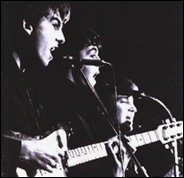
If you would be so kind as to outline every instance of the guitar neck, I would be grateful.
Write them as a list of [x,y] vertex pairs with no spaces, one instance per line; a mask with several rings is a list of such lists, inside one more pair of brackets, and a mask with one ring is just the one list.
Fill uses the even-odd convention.
[[67,161],[68,167],[73,167],[77,165],[81,164],[98,159],[103,158],[108,156],[108,155],[105,144],[108,142],[102,142],[100,143],[94,144],[87,146],[82,147],[70,150],[67,152],[68,158],[68,163]]
[[159,135],[157,131],[158,130],[154,130],[154,131],[145,132],[140,134],[133,135],[128,137],[132,144],[136,147],[144,146],[145,145],[159,141],[160,141]]
[[[98,159],[103,158],[108,156],[108,155],[105,144],[108,142],[102,142],[100,143],[94,144],[87,146],[82,147],[70,150],[67,152],[68,158],[68,167],[73,167],[77,165],[81,164]],[[139,134],[133,135],[128,137],[132,143],[135,147],[139,147],[144,145],[156,142],[160,140],[156,129],[155,131],[151,131]]]
[[[150,131],[134,135],[128,137],[131,143],[136,147],[140,147],[149,144],[159,141],[161,141],[163,145],[164,144],[168,143],[174,140],[179,139],[183,137],[183,122],[179,121],[181,122],[177,122],[168,124],[160,125],[157,129],[157,130]],[[68,166],[71,167],[84,163],[94,160],[102,158],[108,156],[108,155],[105,144],[109,142],[107,141],[82,147],[71,150],[68,151]]]

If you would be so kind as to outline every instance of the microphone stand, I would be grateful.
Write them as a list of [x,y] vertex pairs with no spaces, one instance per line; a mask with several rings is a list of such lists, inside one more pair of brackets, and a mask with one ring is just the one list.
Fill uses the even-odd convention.
[[[179,166],[178,151],[178,147],[177,140],[174,140],[172,143],[174,158],[174,177],[179,177]],[[171,122],[176,122],[175,118],[172,116],[171,112],[166,106],[163,102],[158,99],[148,95],[142,94],[139,96],[142,97],[150,99],[154,101],[164,108],[167,113],[169,116]]]
[[[124,137],[121,133],[121,136],[118,131],[117,131],[115,127],[115,123],[112,121],[111,117],[103,103],[99,97],[95,90],[90,84],[88,80],[86,78],[81,68],[81,66],[76,66],[74,65],[75,68],[79,70],[78,71],[80,74],[83,80],[88,88],[92,93],[92,95],[93,93],[96,100],[99,105],[99,106],[102,111],[103,115],[107,116],[105,117],[110,125],[115,134],[119,136],[119,138],[122,142],[132,159],[135,163],[137,166],[140,173],[143,177],[149,177],[149,176],[146,171],[141,165],[135,155],[134,155],[126,141],[120,137]],[[113,68],[111,64],[109,63],[106,64],[109,65]],[[116,93],[115,91],[115,94],[117,97]]]

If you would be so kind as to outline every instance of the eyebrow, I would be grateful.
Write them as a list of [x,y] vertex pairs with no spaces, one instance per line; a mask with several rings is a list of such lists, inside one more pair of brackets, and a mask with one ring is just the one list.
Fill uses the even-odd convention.
[[61,21],[56,17],[52,17],[51,20],[52,21],[56,20],[58,23],[60,27],[61,25]]
[[128,98],[128,96],[126,95],[118,95],[117,98],[118,100],[126,98],[127,100]]
[[93,47],[94,48],[91,48],[87,53],[88,55],[91,51],[95,50],[93,51],[97,52],[97,49]]

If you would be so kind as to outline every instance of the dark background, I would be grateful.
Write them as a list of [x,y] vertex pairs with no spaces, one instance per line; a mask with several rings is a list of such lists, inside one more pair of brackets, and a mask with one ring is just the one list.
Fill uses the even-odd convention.
[[147,1],[149,2],[141,1],[121,1],[123,2],[115,1],[76,1],[78,2],[70,1],[72,8],[72,16],[70,21],[66,28],[70,28],[71,24],[79,25],[81,23],[89,26],[94,29],[103,36],[103,49],[102,58],[107,61],[111,62],[114,66],[116,74],[117,80],[120,80],[122,76],[127,76],[137,83],[140,88],[146,93],[160,99],[166,104],[173,114],[178,120],[183,120],[183,40],[183,1]]
[[[72,8],[72,14],[71,19],[64,29],[66,38],[67,41],[68,32],[72,32],[76,26],[85,25],[89,26],[103,36],[103,49],[101,55],[103,59],[112,63],[116,73],[117,80],[120,81],[123,76],[130,78],[146,93],[160,99],[166,104],[173,114],[178,120],[183,120],[183,38],[183,1],[147,1],[121,1],[123,2],[115,1],[69,1]],[[8,18],[7,5],[11,3],[7,1],[1,1],[1,57],[12,44],[9,40],[8,30],[12,28],[15,22],[11,22]],[[7,61],[1,61],[2,66]],[[14,8],[9,10],[10,15]]]

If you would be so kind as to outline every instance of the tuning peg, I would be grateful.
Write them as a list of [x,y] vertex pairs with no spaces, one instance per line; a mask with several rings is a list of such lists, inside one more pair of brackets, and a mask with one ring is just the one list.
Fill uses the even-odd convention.
[[178,140],[178,142],[181,146],[183,144],[183,140]]
[[165,124],[165,120],[161,120],[162,124]]
[[172,143],[173,148],[174,147],[176,146],[176,142],[174,140]]
[[171,123],[169,119],[167,119],[165,120],[166,124],[167,124]]
[[172,118],[172,121],[175,122],[176,122],[176,118]]
[[170,150],[171,154],[174,154],[173,148],[171,144],[166,144],[164,145],[167,150]]
[[173,153],[174,155],[174,150],[172,149],[170,149],[172,155]]
[[165,144],[165,148],[168,149],[170,148],[168,144]]

